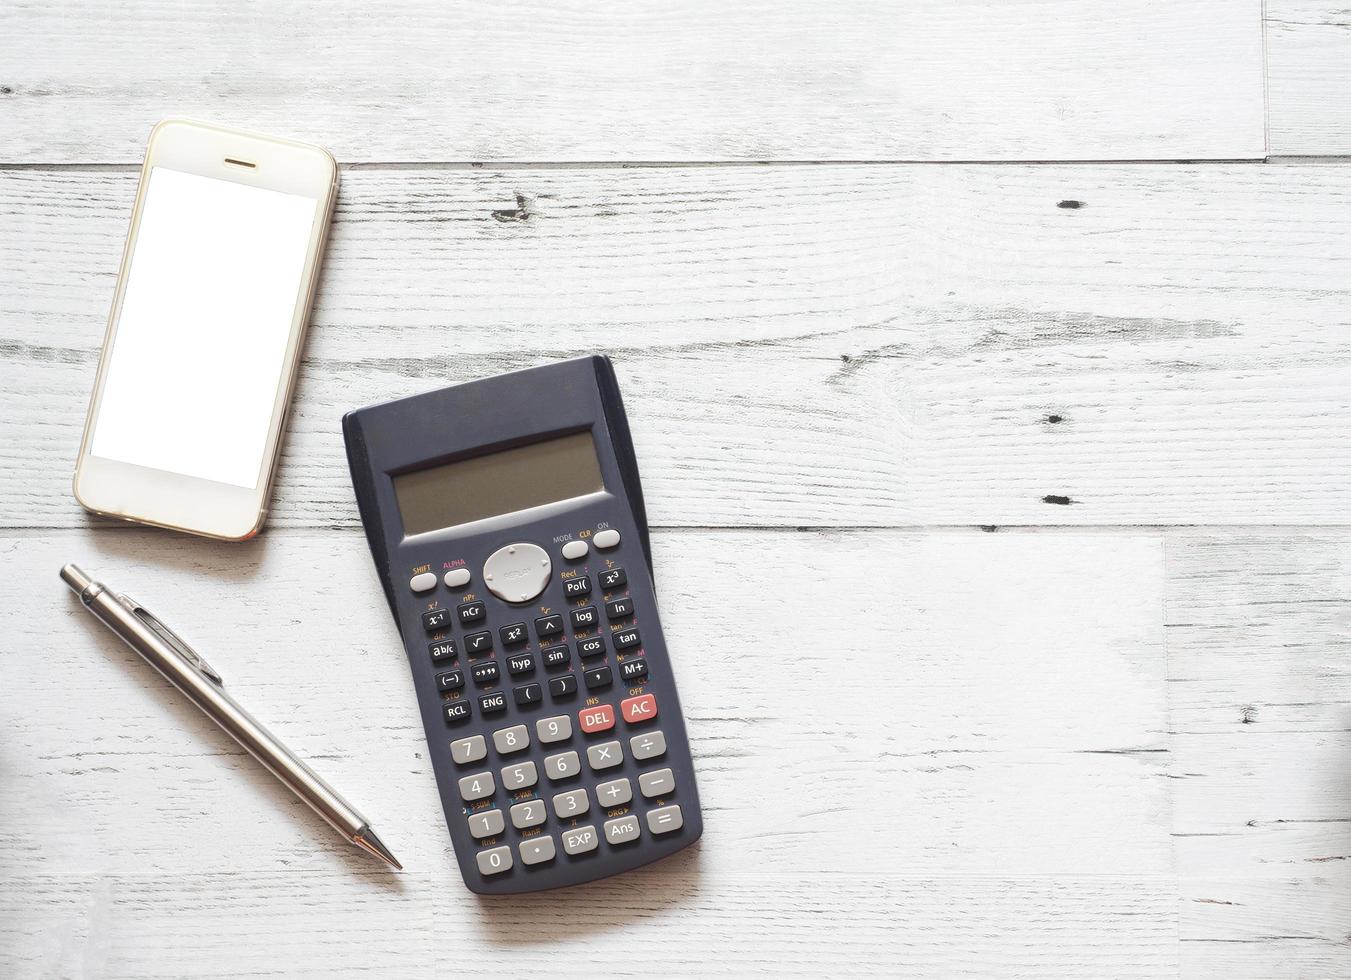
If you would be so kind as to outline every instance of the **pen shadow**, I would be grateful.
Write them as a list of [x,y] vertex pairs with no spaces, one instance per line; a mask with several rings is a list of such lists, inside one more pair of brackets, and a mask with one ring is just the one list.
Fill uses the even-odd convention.
[[702,838],[683,850],[644,867],[601,880],[543,892],[501,896],[476,896],[482,913],[481,920],[486,939],[498,947],[518,947],[525,943],[557,943],[625,929],[637,921],[675,913],[699,891],[702,875]]

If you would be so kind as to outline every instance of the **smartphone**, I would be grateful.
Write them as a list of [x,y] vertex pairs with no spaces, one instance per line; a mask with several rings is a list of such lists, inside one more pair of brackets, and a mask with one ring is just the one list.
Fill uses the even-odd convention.
[[316,146],[184,120],[165,120],[153,130],[146,153],[74,477],[74,495],[85,508],[99,514],[229,540],[249,539],[262,527],[337,189],[338,171],[332,155]]

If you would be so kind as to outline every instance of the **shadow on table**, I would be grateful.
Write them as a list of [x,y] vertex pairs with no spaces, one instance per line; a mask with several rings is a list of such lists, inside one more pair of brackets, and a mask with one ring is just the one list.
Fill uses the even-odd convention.
[[136,567],[142,565],[154,566],[158,570],[195,574],[208,574],[213,580],[236,584],[248,582],[256,577],[266,556],[268,535],[266,530],[250,540],[239,542],[219,541],[161,528],[139,527],[107,519],[89,517],[88,528],[99,531],[86,539],[98,551],[96,556],[78,556],[71,559],[97,580],[107,575],[107,585],[119,591],[124,590],[150,605],[155,596],[139,594],[145,591],[134,576]]

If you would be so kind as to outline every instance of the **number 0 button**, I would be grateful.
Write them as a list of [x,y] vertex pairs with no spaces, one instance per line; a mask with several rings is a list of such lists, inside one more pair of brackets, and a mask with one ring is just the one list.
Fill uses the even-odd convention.
[[481,851],[476,855],[476,860],[480,873],[485,876],[489,876],[509,871],[513,865],[512,851],[508,845],[501,846]]

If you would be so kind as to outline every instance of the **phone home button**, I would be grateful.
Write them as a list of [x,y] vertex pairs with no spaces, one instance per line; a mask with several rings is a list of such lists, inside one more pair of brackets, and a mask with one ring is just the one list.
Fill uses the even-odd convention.
[[500,599],[513,603],[522,603],[531,601],[543,591],[550,580],[552,568],[548,553],[542,548],[530,543],[514,543],[498,549],[485,561],[483,569],[484,581],[490,591]]

